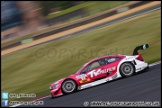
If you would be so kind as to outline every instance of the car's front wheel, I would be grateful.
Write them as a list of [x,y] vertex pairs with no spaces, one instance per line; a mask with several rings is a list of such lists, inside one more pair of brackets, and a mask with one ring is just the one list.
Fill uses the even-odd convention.
[[51,99],[54,99],[55,98],[51,93]]
[[62,90],[64,94],[68,94],[73,92],[76,91],[77,86],[76,83],[72,80],[65,80],[62,85]]
[[126,62],[128,63],[123,63],[120,67],[120,72],[123,77],[128,77],[133,75],[135,71],[135,69],[133,65],[131,64],[133,63],[130,63]]

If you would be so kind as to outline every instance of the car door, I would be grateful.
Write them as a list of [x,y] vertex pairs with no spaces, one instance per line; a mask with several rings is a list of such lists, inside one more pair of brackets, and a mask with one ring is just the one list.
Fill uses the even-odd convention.
[[106,64],[104,59],[101,59],[94,61],[88,65],[87,71],[86,69],[85,72],[86,70],[85,74],[86,72],[87,78],[88,76],[91,80],[92,81],[98,80],[105,77],[106,76],[106,72],[105,67]]
[[106,65],[105,66],[107,67],[105,67],[107,71],[107,75],[110,76],[114,75],[117,71],[117,67],[121,59],[120,57],[107,57],[106,59],[105,57]]
[[107,76],[106,69],[105,70],[106,66],[105,67],[106,63],[104,57],[103,59],[100,59],[92,62],[87,65],[81,72],[79,76],[76,77],[80,80],[79,81],[80,85],[95,81],[103,78]]

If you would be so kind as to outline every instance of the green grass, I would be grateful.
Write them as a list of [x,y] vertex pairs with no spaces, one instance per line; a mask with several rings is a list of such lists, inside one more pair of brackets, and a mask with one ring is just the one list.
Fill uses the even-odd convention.
[[[94,30],[75,36],[48,43],[37,46],[23,50],[14,52],[7,55],[3,55],[1,61],[2,67],[1,72],[2,78],[1,87],[3,92],[16,93],[36,93],[37,97],[51,94],[49,93],[49,85],[59,79],[74,73],[84,64],[90,60],[97,57],[104,56],[104,55],[117,53],[121,54],[132,55],[133,50],[135,46],[147,43],[151,46],[147,50],[141,51],[145,60],[150,63],[156,61],[161,60],[161,15],[160,10],[153,12],[141,17],[134,18],[129,20],[108,26]],[[20,98],[19,100],[26,100]],[[9,100],[15,100],[14,98]]]
[[81,9],[82,9],[82,8],[86,10],[87,14],[86,16],[94,14],[100,12],[110,9],[115,7],[126,3],[130,1],[89,1],[85,2],[81,4],[77,5],[67,9],[55,14],[50,14],[45,18],[50,19],[66,14],[67,14],[76,10]]

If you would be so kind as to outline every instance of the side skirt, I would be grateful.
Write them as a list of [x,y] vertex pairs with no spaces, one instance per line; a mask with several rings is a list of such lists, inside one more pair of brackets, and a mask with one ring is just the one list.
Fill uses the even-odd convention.
[[112,80],[117,79],[121,77],[121,75],[120,75],[116,73],[116,75],[115,73],[112,77],[106,78],[102,78],[104,79],[99,80],[86,84],[82,85],[78,87],[78,90],[80,90],[91,87],[104,83],[105,83]]

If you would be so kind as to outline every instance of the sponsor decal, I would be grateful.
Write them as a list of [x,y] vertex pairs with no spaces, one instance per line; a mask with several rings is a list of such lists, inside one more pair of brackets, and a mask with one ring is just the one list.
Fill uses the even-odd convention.
[[83,80],[78,81],[81,83],[85,83],[90,81],[90,78],[87,78]]
[[78,79],[80,79],[85,80],[87,75],[86,74],[82,74],[75,77]]
[[116,69],[116,66],[109,68],[101,70],[102,69],[94,70],[91,71],[87,74],[90,75],[91,78],[95,77],[93,76],[98,76],[98,75],[110,72]]
[[101,70],[101,69],[96,70],[96,69],[93,70],[87,73],[87,75],[86,74],[82,74],[75,77],[78,79],[86,80],[86,76],[88,75],[90,75],[91,78],[95,77],[93,76],[98,76],[98,75],[106,73],[111,72],[116,69],[116,66],[113,66],[113,67]]

